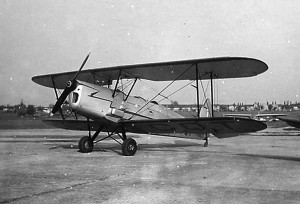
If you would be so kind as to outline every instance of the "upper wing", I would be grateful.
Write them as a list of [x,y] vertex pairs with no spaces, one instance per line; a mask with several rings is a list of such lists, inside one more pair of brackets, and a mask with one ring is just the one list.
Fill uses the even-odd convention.
[[133,120],[118,122],[124,125],[126,129],[127,129],[131,132],[145,133],[154,134],[177,133],[185,133],[183,134],[192,133],[205,133],[206,131],[215,135],[216,137],[221,138],[233,136],[244,133],[253,132],[265,129],[267,126],[263,123],[255,120],[243,118],[219,117],[211,117],[209,118],[186,118],[164,119],[138,120],[133,121]]
[[[220,58],[197,59],[178,61],[141,64],[117,66],[113,67],[89,69],[81,71],[77,79],[83,81],[103,85],[111,84],[111,80],[117,80],[120,74],[122,78],[138,78],[156,81],[187,80],[192,80],[196,79],[196,73],[195,68],[198,67],[198,72],[201,79],[210,79],[212,73],[214,78],[235,78],[255,76],[267,70],[268,66],[263,62],[257,59],[240,57],[222,57]],[[55,82],[55,87],[61,89],[65,88],[66,82],[73,78],[77,71],[72,72],[68,72],[36,76],[32,78],[33,81],[41,85],[54,88],[53,82]]]

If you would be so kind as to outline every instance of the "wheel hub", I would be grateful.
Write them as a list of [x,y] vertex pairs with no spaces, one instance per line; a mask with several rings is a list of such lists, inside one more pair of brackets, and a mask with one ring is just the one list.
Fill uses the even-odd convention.
[[130,144],[128,147],[128,150],[133,151],[135,147],[133,147],[135,146]]
[[89,149],[90,147],[89,141],[86,141],[84,145],[86,149]]

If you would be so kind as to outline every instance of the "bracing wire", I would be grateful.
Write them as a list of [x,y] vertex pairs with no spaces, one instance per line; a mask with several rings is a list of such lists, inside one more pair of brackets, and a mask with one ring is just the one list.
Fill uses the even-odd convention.
[[121,81],[121,85],[116,88],[120,88],[121,86],[122,90],[121,88],[122,91],[126,90],[129,86],[133,84],[134,81],[133,80],[129,80],[125,83],[124,84],[122,79]]
[[200,81],[201,85],[203,94],[204,96],[204,100],[203,98],[202,105],[204,103],[207,98],[206,94],[209,87],[209,82],[208,82],[205,90],[204,91],[204,87],[201,79]]
[[[144,81],[140,80],[144,83],[142,84],[145,85],[148,89],[152,90],[155,94],[156,93],[159,91],[156,89],[152,86],[147,83],[145,82],[147,81],[142,80]],[[166,99],[168,98],[162,94],[160,94],[158,95],[162,97]]]
[[170,100],[170,98],[169,97],[180,91],[186,87],[190,85],[196,81],[194,80],[190,82],[178,89],[170,94],[164,98],[158,101],[158,103],[159,103],[164,100],[166,99]]
[[[137,111],[135,112],[138,113],[152,101],[163,92],[168,88],[178,79],[190,69],[195,65],[192,65],[185,70],[179,75],[171,82],[157,94],[150,100],[146,103]],[[133,115],[129,118],[131,119],[135,116]]]

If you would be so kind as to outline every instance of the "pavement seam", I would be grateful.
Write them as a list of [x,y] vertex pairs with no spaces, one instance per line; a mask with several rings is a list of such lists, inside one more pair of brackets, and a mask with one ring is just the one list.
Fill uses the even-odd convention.
[[89,184],[103,181],[111,177],[104,177],[104,178],[96,180],[84,182],[83,183],[79,183],[69,186],[62,188],[55,189],[38,193],[27,195],[21,197],[9,199],[2,201],[0,201],[1,204],[4,203],[9,203],[20,200],[33,197],[37,197],[43,195],[44,195],[61,191],[63,191],[75,188],[79,186],[81,186]]
[[102,179],[93,180],[80,183],[79,183],[69,186],[62,188],[55,189],[38,193],[27,195],[21,197],[8,199],[1,201],[0,200],[0,204],[9,203],[20,200],[33,197],[37,197],[43,195],[49,194],[51,193],[55,193],[61,191],[69,190],[80,186],[92,184],[99,182],[102,182],[109,179],[115,179],[121,176],[123,176],[134,173],[136,170],[135,171],[122,173],[121,174],[113,175],[101,178]]

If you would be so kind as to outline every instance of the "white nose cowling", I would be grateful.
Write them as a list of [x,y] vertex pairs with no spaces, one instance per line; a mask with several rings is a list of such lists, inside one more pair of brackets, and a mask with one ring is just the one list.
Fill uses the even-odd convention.
[[69,104],[71,105],[72,109],[76,111],[78,113],[84,116],[94,119],[104,118],[109,111],[113,99],[112,97],[112,93],[110,89],[93,84],[86,82],[78,81],[79,85],[77,87],[69,96]]

